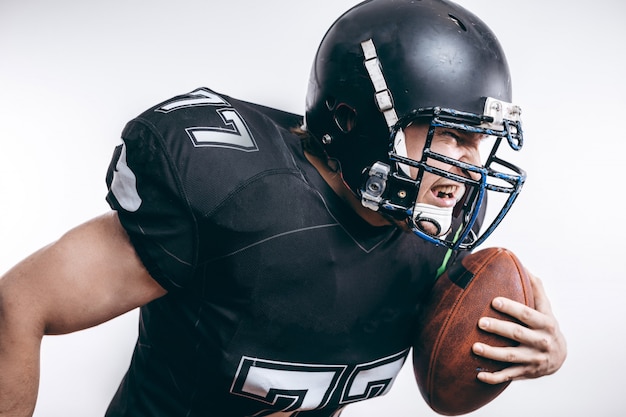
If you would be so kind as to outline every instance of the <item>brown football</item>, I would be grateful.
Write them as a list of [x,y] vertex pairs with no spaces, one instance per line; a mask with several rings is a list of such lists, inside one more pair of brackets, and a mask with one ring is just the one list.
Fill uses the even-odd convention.
[[497,397],[510,383],[491,385],[477,380],[478,371],[497,371],[505,368],[509,364],[483,358],[472,353],[472,345],[478,341],[494,346],[515,346],[516,342],[484,331],[478,328],[479,317],[492,317],[507,320],[513,319],[491,308],[491,302],[497,296],[506,297],[534,308],[534,303],[530,280],[524,267],[511,251],[501,248],[487,248],[468,255],[463,260],[452,265],[434,284],[430,298],[421,315],[417,336],[414,343],[413,358],[415,377],[422,395],[430,407],[441,415],[459,415],[474,411]]

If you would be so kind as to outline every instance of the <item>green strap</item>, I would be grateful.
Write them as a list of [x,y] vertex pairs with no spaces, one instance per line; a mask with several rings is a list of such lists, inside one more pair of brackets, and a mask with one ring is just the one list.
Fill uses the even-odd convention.
[[[441,265],[437,270],[436,274],[436,278],[438,278],[445,272],[448,263],[452,254],[452,249],[448,249],[445,255]],[[462,224],[457,230],[453,240],[456,244],[456,242],[463,228]]]

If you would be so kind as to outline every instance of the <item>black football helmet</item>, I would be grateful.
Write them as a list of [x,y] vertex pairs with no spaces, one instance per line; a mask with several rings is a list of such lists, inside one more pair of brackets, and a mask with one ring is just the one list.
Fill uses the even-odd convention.
[[[500,44],[490,29],[477,17],[457,4],[444,0],[369,0],[361,3],[349,10],[332,25],[319,46],[312,68],[306,102],[305,129],[321,142],[328,156],[339,161],[344,180],[366,207],[407,223],[415,234],[433,243],[455,249],[471,249],[483,242],[503,219],[521,190],[526,177],[525,171],[501,158],[502,148],[516,151],[522,148],[523,138],[519,107],[511,103],[511,82],[509,68]],[[493,138],[493,145],[481,165],[469,164],[432,151],[430,145],[436,128],[456,129],[486,135]],[[424,172],[432,173],[464,185],[465,193],[449,216],[448,224],[437,217],[438,207],[431,206],[431,210],[416,201]],[[429,127],[421,159],[409,159],[404,146],[404,129],[414,123],[426,123]],[[480,225],[488,193],[503,196],[500,210],[486,221],[482,231]],[[428,232],[419,225],[428,221],[437,227],[438,233]],[[416,167],[418,174],[410,176],[408,167]],[[430,161],[438,161],[436,168]]]

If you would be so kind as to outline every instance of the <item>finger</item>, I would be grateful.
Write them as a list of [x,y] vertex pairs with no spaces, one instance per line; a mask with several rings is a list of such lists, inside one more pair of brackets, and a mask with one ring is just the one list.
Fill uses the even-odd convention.
[[482,317],[477,324],[479,328],[487,332],[499,335],[514,341],[525,344],[531,344],[536,341],[536,337],[533,337],[533,331],[527,327],[514,322],[488,317]]
[[519,346],[509,347],[497,347],[478,342],[473,345],[474,354],[497,361],[524,365],[524,378],[534,378],[540,375],[552,374],[561,367],[567,355],[567,347],[566,342],[556,322],[541,329],[531,329],[516,323],[489,318],[480,318],[479,327],[488,332],[519,342]]
[[531,328],[540,328],[545,326],[546,320],[544,313],[533,309],[523,304],[504,297],[496,297],[492,302],[492,307],[496,310],[501,312],[515,319]]
[[536,361],[537,357],[535,352],[523,346],[517,347],[494,347],[480,343],[475,343],[472,348],[474,353],[485,358],[504,363],[508,363],[507,367],[501,370],[493,372],[480,372],[477,376],[480,380],[491,384],[495,384],[518,379],[535,378],[543,374],[541,363]]
[[550,366],[551,361],[548,354],[544,353],[539,353],[533,349],[524,346],[514,347],[494,347],[481,343],[476,343],[471,347],[474,353],[485,358],[510,364],[509,366],[501,370],[494,372],[480,372],[477,377],[482,381],[490,383],[500,383],[510,380],[534,378],[553,373],[556,369]]
[[481,372],[477,374],[477,379],[485,383],[493,385],[499,384],[510,381],[508,375],[504,375],[501,373],[495,373]]
[[515,363],[540,362],[545,361],[545,353],[551,352],[553,346],[558,346],[560,337],[558,332],[552,325],[542,329],[530,328],[514,322],[487,317],[484,317],[479,320],[478,327],[487,332],[498,335],[519,343],[519,346],[509,347],[492,347],[485,344],[480,344],[487,347],[486,354],[480,355],[496,360]]
[[508,347],[495,347],[479,342],[475,342],[472,347],[472,351],[479,356],[496,361],[511,364],[527,364],[533,361],[535,353],[530,349],[524,346]]
[[480,372],[476,375],[479,380],[488,384],[499,384],[515,380],[521,379],[525,379],[524,374],[524,366],[511,366],[500,371],[492,372]]
[[[523,365],[519,365],[514,363],[501,370],[493,372],[482,371],[477,374],[477,378],[481,381],[490,384],[498,384],[514,380],[514,379],[523,378]],[[516,362],[521,355],[519,352],[509,351],[507,354],[505,350],[495,348],[481,343],[475,343],[472,347],[473,352],[478,355],[486,358],[502,362]]]

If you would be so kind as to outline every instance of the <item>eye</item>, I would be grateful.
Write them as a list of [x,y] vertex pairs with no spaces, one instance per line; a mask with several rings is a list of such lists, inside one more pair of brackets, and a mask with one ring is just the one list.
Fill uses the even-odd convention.
[[440,134],[436,135],[440,137],[443,139],[453,140],[459,144],[463,144],[463,138],[456,132],[452,130],[447,129],[439,132],[438,133]]
[[487,139],[487,135],[477,135],[460,133],[457,131],[450,129],[446,129],[441,132],[442,136],[449,138],[455,141],[459,146],[468,147],[478,147]]

